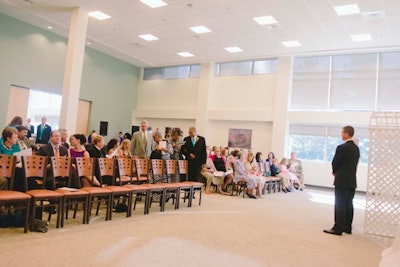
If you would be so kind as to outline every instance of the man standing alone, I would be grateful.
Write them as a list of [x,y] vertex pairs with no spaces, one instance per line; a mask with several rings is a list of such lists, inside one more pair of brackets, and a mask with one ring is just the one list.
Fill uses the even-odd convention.
[[188,161],[188,178],[190,181],[194,181],[198,182],[200,178],[201,168],[202,170],[202,165],[206,164],[207,157],[206,146],[205,138],[201,136],[197,135],[196,130],[193,126],[189,130],[189,136],[184,138],[185,143],[181,149],[181,153],[185,156]]
[[51,129],[50,125],[47,124],[47,117],[43,116],[41,120],[42,123],[39,125],[37,127],[36,144],[46,144],[49,142],[50,138]]
[[356,175],[357,167],[360,156],[359,148],[354,142],[352,138],[354,134],[354,128],[351,126],[346,126],[342,128],[341,136],[344,142],[336,148],[336,152],[332,162],[332,169],[334,178],[335,194],[335,214],[334,218],[335,222],[334,227],[323,232],[336,235],[342,235],[343,232],[350,234],[352,233],[352,224],[354,211],[353,204],[353,200],[357,184],[356,181]]

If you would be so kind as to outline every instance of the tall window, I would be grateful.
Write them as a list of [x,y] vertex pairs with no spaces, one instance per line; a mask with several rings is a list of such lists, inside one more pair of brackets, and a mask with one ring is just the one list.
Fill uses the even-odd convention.
[[224,76],[247,75],[252,75],[261,74],[276,73],[277,70],[278,60],[274,58],[274,59],[257,60],[251,61],[252,60],[233,62],[225,62],[216,64],[215,73],[216,76]]
[[31,118],[31,124],[36,126],[41,123],[41,118],[45,115],[47,118],[47,123],[54,129],[58,129],[59,127],[60,111],[61,109],[62,95],[52,94],[40,91],[36,91],[31,89],[29,90],[29,94],[28,115],[27,113],[28,118]]

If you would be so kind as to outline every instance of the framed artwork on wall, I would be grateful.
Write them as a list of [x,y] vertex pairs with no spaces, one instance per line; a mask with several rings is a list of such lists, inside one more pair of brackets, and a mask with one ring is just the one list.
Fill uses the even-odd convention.
[[252,130],[250,129],[229,129],[228,143],[228,147],[242,148],[245,149],[251,149],[252,134]]

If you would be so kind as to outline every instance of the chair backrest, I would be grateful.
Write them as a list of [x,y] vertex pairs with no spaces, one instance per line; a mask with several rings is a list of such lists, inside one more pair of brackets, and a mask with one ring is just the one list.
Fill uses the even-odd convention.
[[177,171],[177,160],[175,160],[167,159],[166,161],[165,159],[165,164],[167,175],[176,175]]
[[22,160],[23,170],[25,178],[25,184],[27,189],[28,187],[28,178],[34,178],[39,180],[40,182],[37,184],[40,185],[44,190],[45,186],[46,176],[47,170],[46,165],[47,167],[47,157],[45,156],[33,155],[29,156],[22,156]]
[[117,158],[119,174],[121,176],[127,176],[131,177],[132,175],[132,165],[134,165],[132,159],[127,157]]
[[188,179],[188,164],[187,160],[178,160],[178,166],[179,174],[181,175],[185,175],[186,177],[186,182]]
[[114,185],[115,183],[115,174],[116,176],[115,167],[115,161],[117,161],[113,158],[99,158],[97,159],[100,173],[101,182],[102,184],[106,181],[102,178],[110,177],[108,178],[111,178],[111,184]]
[[149,170],[149,160],[144,158],[136,158],[134,160],[136,167],[137,179],[140,181],[148,180]]
[[66,178],[67,180],[67,185],[71,187],[71,173],[72,167],[71,169],[72,163],[72,158],[68,157],[61,157],[53,156],[55,157],[51,157],[52,175],[54,179],[55,182],[54,187],[55,189],[57,183],[60,182]]
[[11,190],[13,189],[14,176],[15,172],[16,156],[13,156],[4,154],[0,154],[0,176],[4,176],[3,177],[8,179],[8,189]]
[[152,173],[153,175],[157,175],[162,176],[163,174],[163,166],[164,168],[163,160],[161,159],[151,159],[151,165]]
[[76,159],[75,157],[76,163],[76,168],[78,176],[79,177],[85,177],[83,176],[89,177],[93,177],[94,171],[94,160],[93,158],[77,157]]

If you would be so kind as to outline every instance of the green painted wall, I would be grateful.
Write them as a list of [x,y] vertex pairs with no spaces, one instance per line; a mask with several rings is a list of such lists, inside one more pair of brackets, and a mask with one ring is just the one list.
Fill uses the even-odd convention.
[[[0,125],[6,125],[6,118],[10,85],[13,84],[47,92],[62,94],[63,79],[67,46],[67,39],[52,33],[0,13]],[[94,129],[99,131],[100,121],[109,121],[109,128],[107,139],[117,136],[119,131],[130,132],[133,108],[136,107],[138,84],[140,69],[133,65],[86,47],[83,68],[80,99],[92,101],[92,109],[89,122],[89,130]]]

